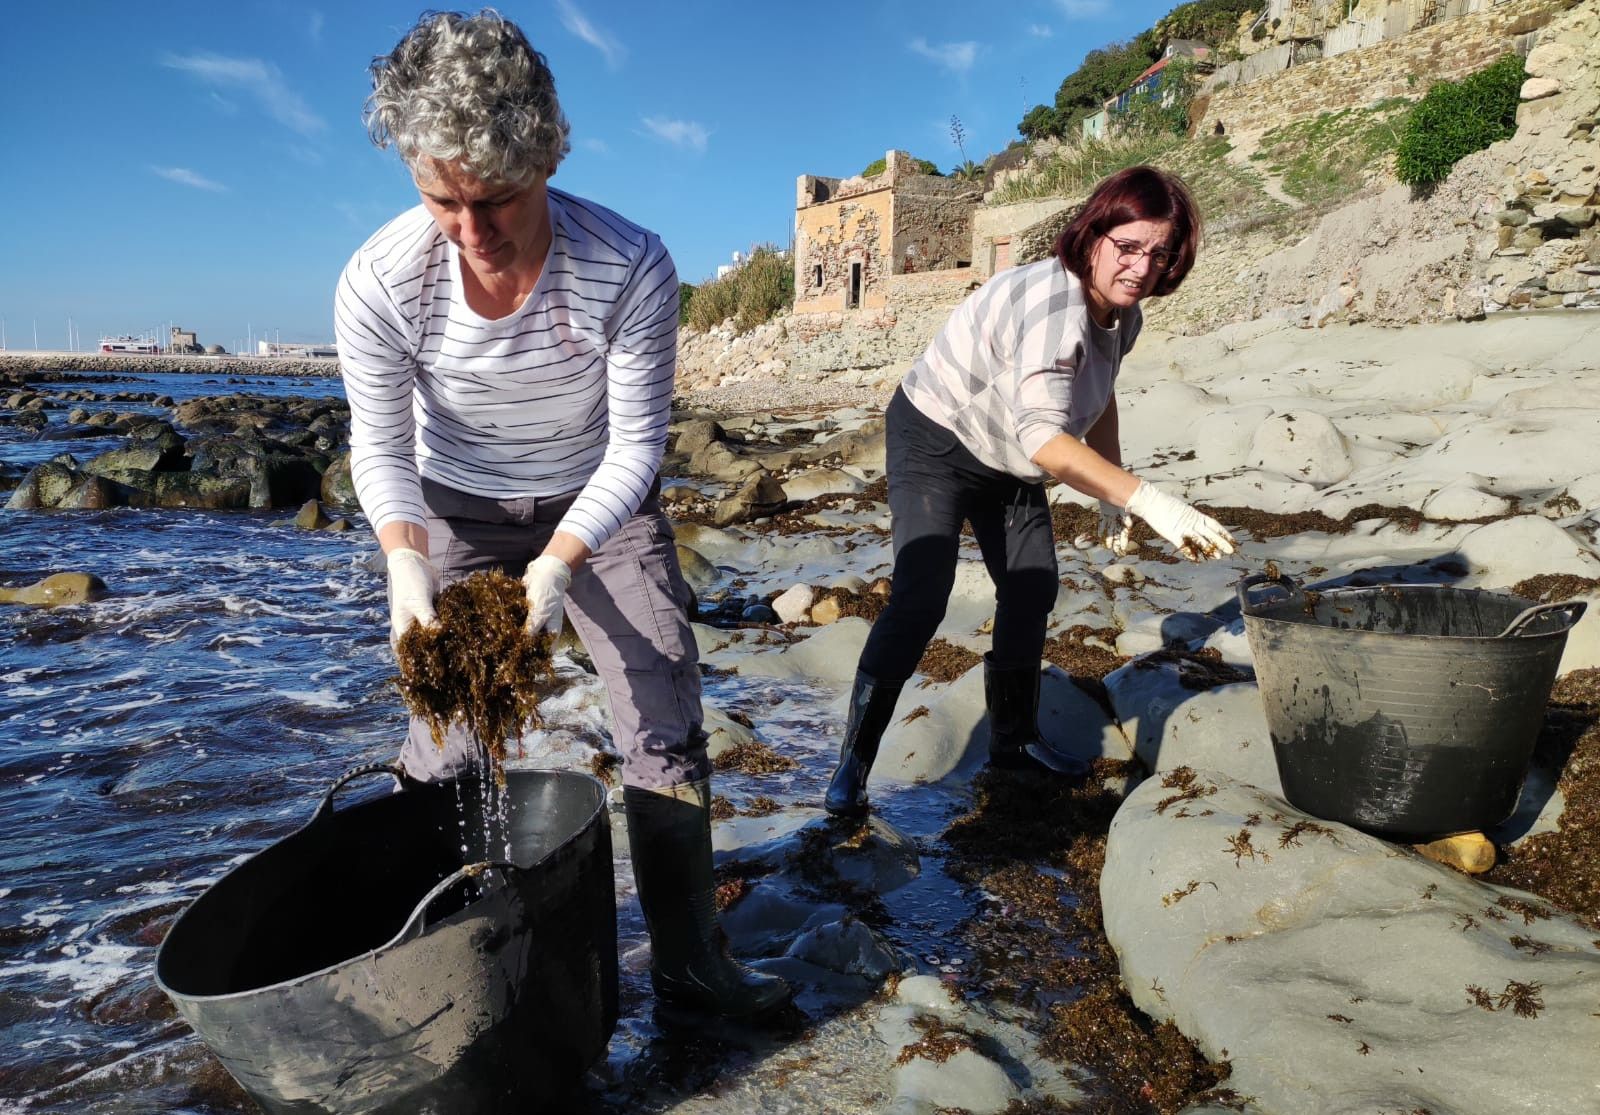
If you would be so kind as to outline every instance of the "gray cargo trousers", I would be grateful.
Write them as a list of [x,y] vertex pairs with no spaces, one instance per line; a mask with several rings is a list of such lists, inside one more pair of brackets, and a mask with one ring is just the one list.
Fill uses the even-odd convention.
[[[641,507],[574,572],[565,610],[606,687],[612,715],[613,740],[623,760],[623,784],[646,789],[660,789],[708,777],[697,648],[685,613],[695,598],[680,573],[672,528],[652,491]],[[520,579],[528,563],[540,554],[576,496],[499,500],[466,493],[423,479],[423,497],[428,510],[429,558],[444,585],[481,570],[496,569]],[[425,781],[441,780],[480,767],[481,743],[457,725],[448,730],[443,749],[435,745],[425,721],[412,718],[400,758],[409,774]]]

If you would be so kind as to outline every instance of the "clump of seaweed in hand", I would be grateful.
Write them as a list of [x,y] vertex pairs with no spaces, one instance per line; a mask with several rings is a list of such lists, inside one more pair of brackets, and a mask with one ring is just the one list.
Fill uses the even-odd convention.
[[537,705],[553,675],[549,636],[532,637],[524,630],[528,610],[522,583],[497,570],[475,573],[442,589],[436,601],[437,623],[429,626],[414,625],[401,636],[396,653],[401,673],[396,685],[408,709],[428,724],[434,743],[442,749],[447,728],[458,724],[480,740],[497,766],[506,757],[506,744],[530,722],[537,723]]

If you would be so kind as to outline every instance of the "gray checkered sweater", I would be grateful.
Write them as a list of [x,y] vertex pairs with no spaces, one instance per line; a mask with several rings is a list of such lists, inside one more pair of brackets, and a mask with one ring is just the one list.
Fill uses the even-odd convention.
[[1041,480],[1048,475],[1030,459],[1051,438],[1064,432],[1081,439],[1100,417],[1109,403],[1122,357],[1131,349],[1143,322],[1138,307],[1123,311],[1110,329],[1099,326],[1090,318],[1081,281],[1054,258],[1002,271],[966,298],[904,378],[900,387],[920,413],[955,433],[968,450],[987,466],[1024,479]]

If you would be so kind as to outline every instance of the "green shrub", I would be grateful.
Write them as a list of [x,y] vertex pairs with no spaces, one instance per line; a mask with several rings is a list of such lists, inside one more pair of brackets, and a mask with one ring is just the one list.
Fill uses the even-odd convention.
[[1525,75],[1521,57],[1509,53],[1490,66],[1458,82],[1437,82],[1413,109],[1396,153],[1396,174],[1400,181],[1416,187],[1442,181],[1461,158],[1511,136],[1516,131],[1516,112]]
[[695,288],[683,323],[700,333],[715,328],[731,317],[737,334],[748,332],[792,306],[794,299],[794,281],[791,261],[770,244],[756,247],[744,264],[721,278],[710,280]]
[[693,285],[685,282],[680,282],[680,300],[679,323],[680,327],[688,324],[690,312],[690,306],[697,288]]
[[1154,29],[1156,36],[1164,43],[1173,39],[1200,40],[1213,47],[1231,42],[1238,34],[1240,18],[1244,13],[1258,14],[1263,6],[1262,0],[1192,0],[1175,8],[1157,22]]
[[[869,164],[861,173],[861,177],[871,177],[883,173],[888,166],[885,157],[880,157]],[[913,160],[920,173],[937,176],[942,175],[937,166],[931,161],[919,158]]]

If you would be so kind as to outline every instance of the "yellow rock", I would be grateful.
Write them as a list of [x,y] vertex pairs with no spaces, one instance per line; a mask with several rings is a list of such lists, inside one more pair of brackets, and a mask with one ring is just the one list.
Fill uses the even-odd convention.
[[840,618],[841,610],[839,603],[832,598],[826,597],[813,605],[810,611],[810,618],[812,623],[820,626],[832,624]]
[[99,598],[106,593],[107,587],[101,579],[93,574],[78,572],[70,572],[51,575],[32,585],[14,588],[0,588],[0,603],[12,603],[52,607],[88,602]]
[[1416,851],[1425,857],[1468,874],[1483,874],[1495,865],[1496,851],[1494,844],[1486,838],[1482,832],[1469,832],[1413,846]]

